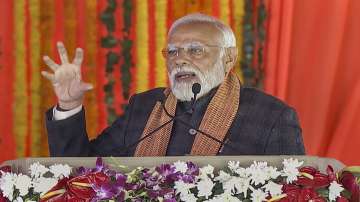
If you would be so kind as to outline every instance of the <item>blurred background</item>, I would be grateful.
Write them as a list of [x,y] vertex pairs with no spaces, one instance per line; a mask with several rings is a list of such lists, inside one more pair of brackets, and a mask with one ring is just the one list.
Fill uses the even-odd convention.
[[30,156],[48,156],[47,138],[44,117],[45,111],[57,103],[50,82],[41,77],[40,72],[48,69],[41,59],[44,54],[59,61],[56,49],[56,41],[64,41],[71,59],[77,46],[85,49],[85,59],[82,70],[84,80],[93,84],[95,89],[87,93],[85,100],[87,127],[90,138],[93,138],[118,116],[122,114],[124,106],[131,95],[156,87],[167,86],[167,76],[165,64],[161,54],[161,49],[166,46],[167,31],[174,20],[188,13],[200,12],[217,17],[230,26],[236,35],[240,59],[234,70],[239,76],[243,84],[261,89],[285,101],[297,110],[302,127],[307,154],[336,158],[348,165],[360,165],[360,1],[355,0],[107,0],[0,0],[0,161]]

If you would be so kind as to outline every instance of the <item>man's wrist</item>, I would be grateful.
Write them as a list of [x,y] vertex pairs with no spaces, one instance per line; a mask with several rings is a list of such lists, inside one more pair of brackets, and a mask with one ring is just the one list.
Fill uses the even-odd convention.
[[56,105],[56,110],[62,112],[71,111],[68,109],[64,109],[59,106],[59,104]]
[[66,119],[76,114],[81,111],[83,106],[81,105],[71,110],[61,111],[59,111],[57,106],[56,105],[53,109],[53,120],[58,121],[56,120],[61,120]]
[[[82,105],[82,101],[78,101],[68,102],[59,101],[58,105],[56,107],[57,110],[60,111],[68,111],[76,108]],[[59,108],[60,110],[57,109]]]

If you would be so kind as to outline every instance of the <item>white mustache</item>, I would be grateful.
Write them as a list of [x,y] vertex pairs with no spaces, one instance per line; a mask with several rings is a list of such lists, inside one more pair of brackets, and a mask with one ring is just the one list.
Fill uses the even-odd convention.
[[175,81],[175,75],[182,72],[189,72],[195,74],[196,77],[201,78],[201,76],[204,74],[197,69],[190,66],[180,66],[182,67],[177,67],[173,68],[171,72],[170,73],[170,78],[174,83]]

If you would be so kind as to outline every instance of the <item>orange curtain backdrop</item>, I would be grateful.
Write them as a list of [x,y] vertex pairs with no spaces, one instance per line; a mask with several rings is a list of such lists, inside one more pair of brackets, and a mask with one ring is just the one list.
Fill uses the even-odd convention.
[[265,91],[281,98],[297,109],[303,129],[303,135],[305,142],[307,154],[332,157],[340,160],[349,165],[360,164],[359,150],[360,140],[360,28],[360,1],[352,0],[331,0],[327,1],[317,0],[267,0],[268,16],[268,35],[266,47],[265,66]]

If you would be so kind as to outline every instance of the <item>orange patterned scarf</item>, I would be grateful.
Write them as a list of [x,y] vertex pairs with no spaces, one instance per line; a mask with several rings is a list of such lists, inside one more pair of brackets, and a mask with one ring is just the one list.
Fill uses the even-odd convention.
[[[240,96],[240,82],[234,73],[230,72],[226,77],[225,81],[221,84],[213,98],[211,99],[200,125],[199,130],[211,135],[218,140],[223,141],[238,111]],[[137,147],[134,156],[166,156],[167,147],[171,136],[173,122],[171,122],[164,127],[142,141]],[[216,155],[221,147],[221,144],[210,138],[209,138],[202,134],[197,133],[191,150],[191,155]],[[171,119],[164,110],[160,101],[158,101],[154,107],[148,120],[142,135],[141,138],[145,137],[152,131]],[[177,100],[168,87],[164,92],[167,97],[165,103],[165,107],[169,114],[175,116]]]

